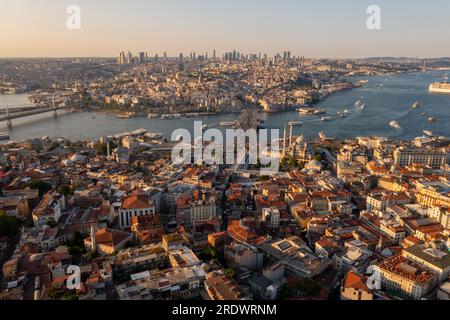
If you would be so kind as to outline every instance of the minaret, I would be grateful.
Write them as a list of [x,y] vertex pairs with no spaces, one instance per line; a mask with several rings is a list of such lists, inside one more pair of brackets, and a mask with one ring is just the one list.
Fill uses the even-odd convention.
[[57,110],[55,104],[55,97],[53,93],[52,96],[52,100],[53,116],[55,118],[57,118]]
[[108,138],[107,139],[107,159],[109,159],[111,154],[110,151],[110,142]]
[[6,112],[7,122],[7,126],[10,130],[12,127],[12,122],[10,118],[9,106],[7,104],[6,106]]
[[383,249],[383,240],[381,236],[379,239],[379,241],[377,245],[377,249],[378,251],[382,251]]
[[94,226],[91,226],[91,233],[90,233],[92,248],[92,252],[97,252],[97,251],[96,234]]
[[291,123],[290,126],[290,133],[289,144],[289,148],[290,150],[292,146],[293,132],[293,127]]

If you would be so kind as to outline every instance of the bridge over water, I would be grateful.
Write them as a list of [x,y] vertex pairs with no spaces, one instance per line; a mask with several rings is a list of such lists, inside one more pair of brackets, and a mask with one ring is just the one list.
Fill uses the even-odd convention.
[[9,108],[4,109],[0,109],[0,122],[7,121],[8,128],[12,128],[12,120],[31,116],[39,114],[45,114],[43,113],[53,112],[53,116],[57,118],[57,110],[66,110],[70,108],[66,106],[64,107],[43,107],[29,107],[9,109]]

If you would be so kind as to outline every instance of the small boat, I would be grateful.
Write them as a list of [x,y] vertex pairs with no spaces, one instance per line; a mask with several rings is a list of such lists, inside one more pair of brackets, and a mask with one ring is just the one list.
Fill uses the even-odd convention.
[[6,132],[0,132],[0,140],[8,140],[10,139],[10,135]]
[[427,120],[431,123],[433,123],[437,121],[436,118],[431,117]]
[[202,131],[205,131],[209,129],[209,126],[207,125],[203,125],[202,127]]
[[396,130],[400,130],[401,128],[398,122],[394,120],[390,122],[389,125],[392,128]]
[[327,121],[332,121],[332,118],[330,117],[322,117],[321,120],[322,121],[326,122]]
[[316,110],[312,113],[315,115],[321,115],[326,113],[327,112],[323,109],[320,109]]
[[417,101],[412,105],[412,109],[418,109],[420,107],[420,103]]
[[428,130],[424,130],[423,133],[428,136],[430,137],[434,137],[434,133]]
[[363,108],[361,107],[365,105],[363,101],[361,100],[357,100],[355,103],[355,107],[358,108]]

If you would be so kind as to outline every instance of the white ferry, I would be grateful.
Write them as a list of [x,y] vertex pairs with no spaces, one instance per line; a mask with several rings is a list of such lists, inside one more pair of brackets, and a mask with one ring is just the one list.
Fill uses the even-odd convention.
[[237,125],[237,121],[224,121],[219,124],[222,126],[227,127],[231,127]]
[[146,137],[150,139],[154,139],[158,140],[163,138],[163,137],[162,133],[156,132],[150,132],[144,135],[146,136]]
[[448,83],[448,75],[446,75],[444,76],[444,80],[445,81],[441,82],[432,83],[429,88],[429,92],[434,93],[443,93],[450,94],[450,83]]
[[296,110],[301,114],[305,115],[314,114],[314,112],[317,110],[313,108],[300,108]]
[[8,140],[10,139],[10,135],[6,132],[0,132],[0,140]]
[[119,114],[121,115],[117,115],[116,118],[123,119],[130,119],[131,117],[131,115],[127,114]]

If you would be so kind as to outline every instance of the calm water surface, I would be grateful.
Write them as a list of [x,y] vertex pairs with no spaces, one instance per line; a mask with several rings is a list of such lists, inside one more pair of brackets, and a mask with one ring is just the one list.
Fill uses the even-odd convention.
[[[265,121],[266,128],[283,128],[286,123],[294,120],[303,122],[303,126],[296,129],[296,133],[302,132],[306,137],[315,137],[322,131],[331,137],[344,138],[365,135],[378,135],[401,139],[411,139],[421,135],[423,130],[430,130],[436,135],[450,136],[450,95],[436,94],[429,94],[428,89],[430,82],[440,81],[444,77],[445,71],[437,71],[426,73],[419,73],[367,78],[370,82],[361,88],[336,94],[321,102],[318,106],[326,110],[327,115],[336,120],[328,122],[321,121],[319,116],[304,116],[296,112],[288,112],[272,114],[261,114],[260,118]],[[97,139],[102,136],[120,133],[141,128],[162,133],[169,139],[174,129],[183,128],[193,130],[193,121],[202,121],[212,127],[220,127],[220,122],[237,119],[239,115],[234,114],[207,116],[195,118],[171,120],[151,119],[145,118],[119,119],[112,115],[101,113],[95,113],[95,120],[90,113],[70,113],[62,114],[55,120],[50,113],[21,119],[13,120],[13,129],[8,130],[5,122],[0,123],[0,131],[8,131],[12,140],[18,140],[30,138],[47,136],[56,137],[66,137],[73,140],[82,139]],[[8,95],[0,95],[0,107],[4,108],[6,104],[13,106],[29,105],[25,95],[12,96]],[[362,112],[355,107],[355,102],[361,99],[368,105]],[[388,124],[395,119],[401,127],[400,131],[393,129]],[[336,113],[348,110],[350,114],[347,118],[339,118]],[[415,101],[420,101],[420,108],[416,109],[411,108]],[[437,123],[428,123],[429,116],[437,119]]]

